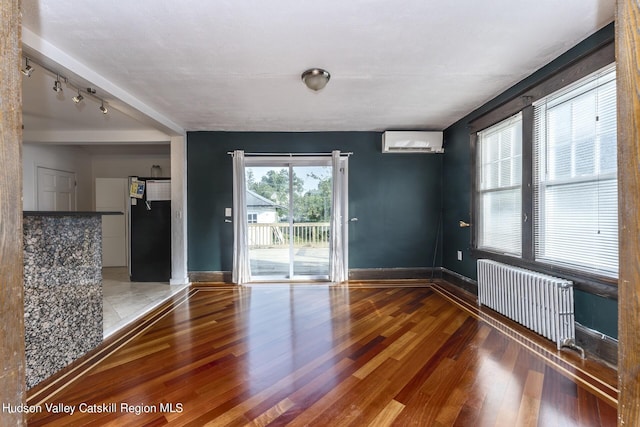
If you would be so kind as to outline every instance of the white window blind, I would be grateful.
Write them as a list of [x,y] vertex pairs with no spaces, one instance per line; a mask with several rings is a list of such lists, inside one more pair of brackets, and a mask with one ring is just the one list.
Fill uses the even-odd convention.
[[535,251],[536,260],[615,277],[618,271],[618,252],[616,134],[616,91],[614,66],[610,66],[534,104],[534,179]]
[[522,163],[522,117],[520,113],[478,133],[477,144],[477,184],[478,191],[477,247],[483,249],[517,255],[521,255],[522,250],[521,237],[521,201]]

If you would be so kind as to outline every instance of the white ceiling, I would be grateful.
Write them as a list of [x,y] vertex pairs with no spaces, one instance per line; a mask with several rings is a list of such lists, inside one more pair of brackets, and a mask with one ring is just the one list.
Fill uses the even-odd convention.
[[[42,72],[24,81],[25,135],[42,136],[57,130],[58,140],[74,130],[77,143],[88,137],[88,131],[97,130],[101,140],[108,139],[111,131],[138,133],[140,139],[156,140],[153,129],[169,135],[177,130],[272,131],[375,131],[390,129],[444,129],[613,20],[615,0],[457,0],[326,0],[318,3],[305,0],[148,0],[99,2],[82,0],[23,0],[24,53],[65,70],[75,84],[96,87],[112,108],[106,117],[98,111],[98,103],[79,106],[72,103],[73,89],[66,89],[63,101],[55,97],[52,75]],[[323,67],[331,73],[330,83],[321,92],[312,92],[301,83],[300,74],[309,67]]]

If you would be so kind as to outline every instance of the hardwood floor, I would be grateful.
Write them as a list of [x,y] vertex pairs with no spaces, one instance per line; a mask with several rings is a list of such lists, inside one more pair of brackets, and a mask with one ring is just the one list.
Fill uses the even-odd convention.
[[[471,300],[459,299],[446,284],[404,286],[396,283],[341,286],[315,285],[259,285],[248,287],[197,287],[147,318],[132,335],[111,343],[107,356],[87,367],[81,366],[57,383],[31,391],[28,403],[43,412],[28,415],[29,425],[199,426],[248,425],[386,426],[504,426],[527,425],[556,426],[616,426],[617,391],[615,387],[616,372],[567,352],[558,353],[552,344],[490,312],[480,312]],[[75,409],[74,415],[53,413],[47,403],[65,404]]]

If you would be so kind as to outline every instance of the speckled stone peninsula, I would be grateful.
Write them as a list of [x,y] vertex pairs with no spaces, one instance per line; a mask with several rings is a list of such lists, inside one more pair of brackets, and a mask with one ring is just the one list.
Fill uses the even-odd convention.
[[24,246],[24,287],[26,363],[26,387],[31,388],[100,344],[103,338],[103,311],[101,265],[102,247],[101,213],[89,212],[25,212],[23,220]]

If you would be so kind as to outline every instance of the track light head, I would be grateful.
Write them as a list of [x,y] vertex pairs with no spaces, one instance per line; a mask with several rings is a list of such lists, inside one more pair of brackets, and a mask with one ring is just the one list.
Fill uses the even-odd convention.
[[30,77],[33,72],[34,68],[29,64],[29,59],[27,58],[25,58],[25,66],[21,71],[25,76]]
[[72,97],[73,102],[77,104],[77,103],[81,102],[84,98],[81,94],[79,90],[77,96]]
[[57,75],[55,80],[54,85],[52,89],[56,92],[62,92],[63,89],[62,88],[59,75]]
[[106,106],[105,108],[104,101],[102,101],[101,106],[99,108],[100,110],[103,114],[107,114],[108,112],[108,110]]

